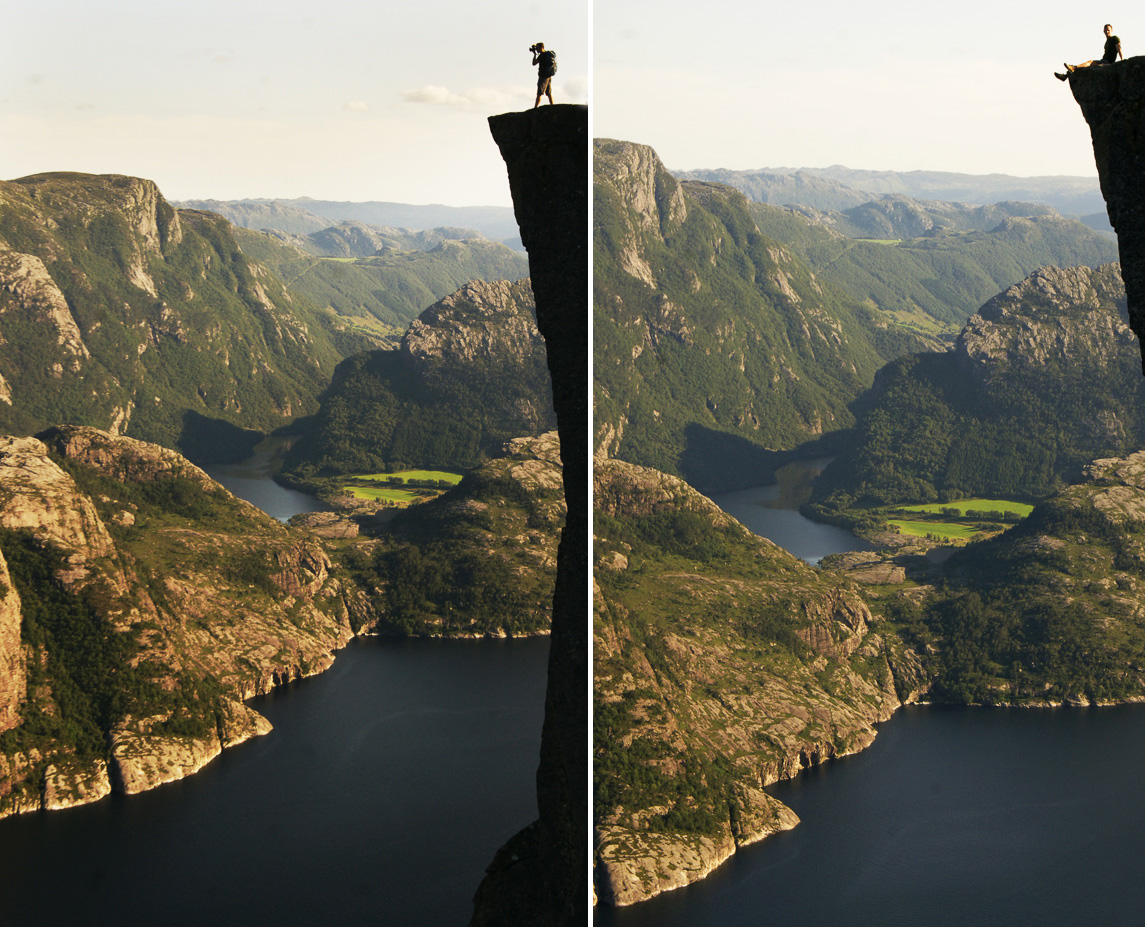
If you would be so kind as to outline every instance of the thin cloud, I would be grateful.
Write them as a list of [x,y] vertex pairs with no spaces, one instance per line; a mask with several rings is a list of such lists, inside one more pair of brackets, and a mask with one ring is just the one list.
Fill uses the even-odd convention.
[[352,112],[365,112],[369,111],[369,105],[363,101],[349,101],[344,104],[343,109]]
[[445,87],[433,85],[426,85],[416,90],[402,91],[402,97],[405,102],[410,103],[457,107],[511,105],[531,96],[531,91],[520,87],[499,88],[481,87],[455,92]]

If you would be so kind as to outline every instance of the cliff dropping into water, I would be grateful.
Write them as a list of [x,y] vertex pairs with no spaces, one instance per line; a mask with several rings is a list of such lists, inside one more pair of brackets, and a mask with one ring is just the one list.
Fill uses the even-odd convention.
[[90,428],[63,425],[32,437],[0,437],[0,690],[0,815],[93,802],[113,789],[132,794],[193,773],[228,746],[269,730],[269,724],[242,702],[280,683],[323,671],[354,632],[349,615],[355,592],[343,584],[318,538],[283,525],[238,499],[172,450]]
[[511,839],[493,861],[475,899],[474,925],[584,924],[587,918],[587,787],[587,504],[588,418],[586,389],[588,366],[587,304],[588,300],[587,203],[588,138],[587,107],[563,105],[490,117],[490,128],[507,166],[516,217],[528,253],[539,328],[545,338],[559,430],[568,516],[559,549],[557,582],[554,598],[546,711],[537,779],[539,820]]
[[1071,89],[1091,130],[1095,159],[1110,221],[1117,234],[1123,275],[1128,298],[1130,325],[1142,341],[1143,363],[1145,368],[1145,218],[1145,57],[1136,57],[1112,65],[1079,69],[1070,76]]

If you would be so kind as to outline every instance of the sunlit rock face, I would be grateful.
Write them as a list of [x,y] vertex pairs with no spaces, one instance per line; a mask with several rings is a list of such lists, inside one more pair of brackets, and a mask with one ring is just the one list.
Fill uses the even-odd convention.
[[[1112,64],[1079,69],[1070,76],[1071,89],[1091,130],[1095,160],[1110,221],[1117,233],[1131,326],[1141,340],[1145,330],[1145,57],[1137,57]],[[1143,366],[1145,362],[1145,348],[1143,344]]]

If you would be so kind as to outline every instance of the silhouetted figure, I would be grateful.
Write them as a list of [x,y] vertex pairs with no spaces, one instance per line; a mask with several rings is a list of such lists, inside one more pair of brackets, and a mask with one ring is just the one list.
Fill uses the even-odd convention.
[[1105,24],[1103,30],[1106,38],[1103,56],[1098,60],[1092,60],[1076,65],[1065,64],[1066,73],[1054,73],[1059,80],[1066,81],[1069,75],[1079,68],[1083,68],[1095,65],[1115,63],[1120,57],[1123,61],[1123,56],[1119,37],[1114,35],[1111,24]]
[[537,94],[534,109],[539,106],[542,96],[547,96],[550,104],[553,104],[551,81],[557,70],[556,53],[550,50],[545,50],[543,42],[539,42],[529,48],[533,55],[532,64],[539,67],[538,74]]

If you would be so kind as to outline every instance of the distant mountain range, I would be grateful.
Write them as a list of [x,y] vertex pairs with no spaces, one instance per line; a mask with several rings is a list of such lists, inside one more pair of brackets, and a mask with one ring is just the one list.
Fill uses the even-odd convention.
[[895,195],[965,204],[984,205],[1008,201],[1020,201],[1046,204],[1066,215],[1079,217],[1106,212],[1097,177],[1046,176],[1038,177],[1018,177],[1002,174],[977,175],[932,171],[914,171],[910,172],[859,170],[836,165],[825,168],[765,168],[754,170],[705,169],[673,172],[678,178],[713,181],[734,186],[754,201],[780,205],[796,204],[827,210],[844,210],[870,200],[872,196]]
[[356,222],[377,226],[416,231],[444,227],[471,229],[496,241],[517,241],[519,233],[512,209],[508,207],[456,207],[441,205],[415,205],[386,202],[346,202],[303,199],[191,200],[174,203],[177,207],[211,211],[223,216],[235,226],[264,230],[273,230],[291,234],[306,235],[342,222]]
[[877,307],[887,322],[922,333],[938,334],[935,323],[955,332],[977,308],[1001,290],[1042,266],[1097,266],[1117,261],[1117,242],[1079,222],[1033,204],[1003,203],[978,208],[890,196],[840,213],[752,203],[752,212],[762,232],[790,246],[815,273],[862,302]]

